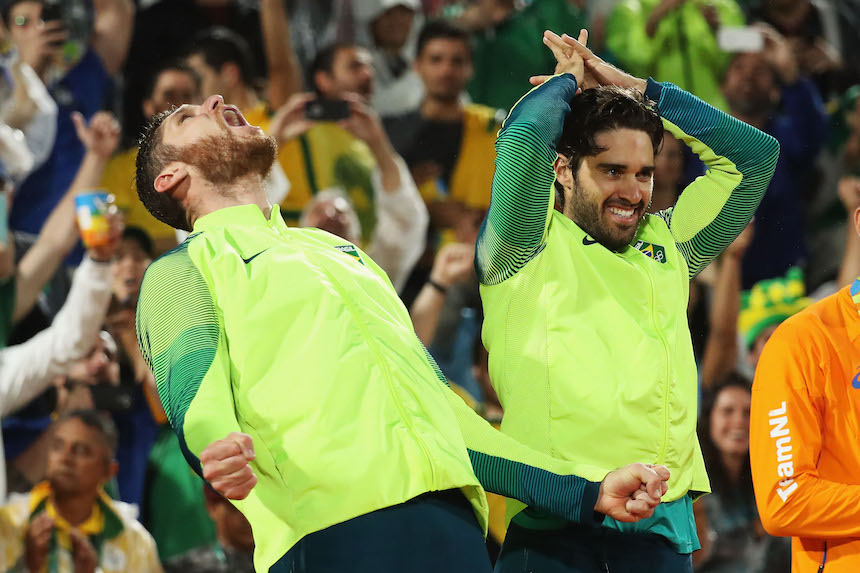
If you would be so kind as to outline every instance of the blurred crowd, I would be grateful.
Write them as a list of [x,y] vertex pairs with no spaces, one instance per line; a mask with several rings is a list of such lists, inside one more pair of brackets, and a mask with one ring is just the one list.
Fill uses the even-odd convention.
[[[787,540],[767,537],[757,517],[749,465],[750,380],[763,345],[780,321],[860,276],[860,241],[847,219],[860,200],[860,2],[841,0],[0,0],[0,409],[3,415],[0,470],[0,569],[6,571],[252,571],[253,536],[244,517],[188,468],[158,399],[154,378],[138,350],[134,320],[138,292],[146,266],[185,237],[152,217],[140,203],[134,185],[137,136],[149,117],[218,92],[279,143],[278,161],[267,179],[267,193],[289,224],[323,228],[360,246],[386,271],[413,317],[416,332],[461,396],[495,424],[504,414],[490,382],[481,334],[482,313],[473,264],[474,244],[490,200],[496,134],[507,112],[530,87],[528,77],[553,71],[553,55],[540,44],[544,29],[576,34],[587,27],[591,49],[634,75],[671,82],[777,138],[782,149],[776,171],[752,225],[691,286],[689,315],[699,367],[702,401],[699,434],[714,492],[695,505],[701,548],[693,557],[697,572],[788,572]],[[687,146],[667,133],[656,164],[651,212],[669,208],[704,167]],[[97,244],[80,242],[77,195],[103,189],[114,197],[106,238]],[[505,528],[500,499],[490,499],[493,512],[488,551],[497,553]]]

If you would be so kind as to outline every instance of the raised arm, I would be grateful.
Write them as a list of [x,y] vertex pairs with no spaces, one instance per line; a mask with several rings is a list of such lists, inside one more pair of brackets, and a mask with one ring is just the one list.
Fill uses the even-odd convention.
[[553,205],[554,162],[557,156],[556,143],[562,132],[565,117],[570,110],[569,102],[577,91],[577,82],[573,74],[566,73],[554,77],[529,92],[514,106],[499,132],[496,143],[496,167],[489,210],[479,232],[476,248],[476,269],[480,283],[491,285],[500,283],[513,275],[538,253],[545,239],[545,232]]
[[119,73],[125,62],[132,36],[134,20],[135,7],[132,0],[94,0],[95,21],[93,29],[92,46],[109,74]]
[[99,187],[105,167],[119,140],[120,128],[113,116],[106,112],[98,112],[87,127],[81,114],[74,114],[73,118],[78,135],[86,149],[86,154],[69,189],[51,213],[42,228],[36,241],[23,257],[18,266],[16,274],[16,300],[13,315],[13,322],[22,319],[33,306],[45,284],[52,277],[79,239],[75,218],[74,195],[80,191]]
[[674,207],[659,213],[667,222],[679,249],[687,261],[690,278],[694,277],[735,240],[748,224],[766,191],[774,171],[779,153],[779,145],[773,137],[720,111],[692,95],[669,83],[661,84],[649,79],[645,94],[657,102],[666,127],[675,137],[684,141],[706,165],[707,171],[686,188]]
[[260,16],[267,67],[267,93],[268,103],[271,109],[277,109],[287,102],[290,97],[302,90],[303,83],[301,67],[292,44],[287,9],[284,0],[260,0]]

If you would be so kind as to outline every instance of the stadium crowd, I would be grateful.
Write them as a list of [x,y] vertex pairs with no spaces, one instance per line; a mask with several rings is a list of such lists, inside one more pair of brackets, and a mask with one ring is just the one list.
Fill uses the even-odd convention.
[[[462,398],[495,425],[504,413],[490,380],[487,353],[481,341],[482,310],[474,264],[476,238],[490,203],[496,136],[508,111],[530,89],[529,76],[552,73],[556,61],[540,42],[544,29],[575,34],[587,27],[593,51],[638,77],[669,81],[777,139],[781,151],[773,178],[749,228],[690,284],[689,318],[700,381],[699,437],[713,491],[694,505],[701,548],[693,557],[695,572],[789,572],[789,541],[766,533],[756,510],[749,453],[750,404],[755,367],[766,343],[780,322],[860,277],[860,241],[852,220],[860,198],[860,4],[848,0],[0,0],[0,403],[3,457],[0,468],[0,571],[252,572],[253,535],[245,518],[189,468],[156,393],[155,379],[138,347],[134,321],[140,285],[149,263],[185,240],[185,234],[155,219],[139,201],[134,182],[138,137],[146,121],[169,109],[219,94],[278,142],[278,160],[266,180],[267,193],[288,224],[321,228],[362,247],[387,274],[409,310],[418,336]],[[652,213],[671,207],[685,186],[705,172],[700,159],[667,131],[654,171]],[[83,246],[76,221],[76,195],[102,189],[114,196],[108,241]],[[487,549],[494,558],[506,534],[502,499],[489,493],[492,514]]]

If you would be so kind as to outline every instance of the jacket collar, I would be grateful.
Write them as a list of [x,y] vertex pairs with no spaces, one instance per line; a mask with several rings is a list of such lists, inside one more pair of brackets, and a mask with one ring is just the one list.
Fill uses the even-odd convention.
[[199,218],[194,223],[193,232],[198,233],[210,229],[231,226],[265,226],[270,224],[276,226],[285,226],[278,204],[272,206],[271,213],[268,222],[258,206],[253,204],[245,204],[220,209]]

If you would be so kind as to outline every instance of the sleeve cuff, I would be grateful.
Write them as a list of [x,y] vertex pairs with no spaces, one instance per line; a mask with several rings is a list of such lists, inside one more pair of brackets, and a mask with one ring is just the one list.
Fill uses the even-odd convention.
[[659,82],[650,77],[649,77],[647,81],[645,93],[644,95],[648,98],[658,103],[659,104],[661,95],[662,93],[663,85]]
[[587,481],[582,496],[580,514],[580,523],[597,526],[603,523],[604,515],[594,510],[594,507],[597,501],[601,484],[600,482],[595,482]]

